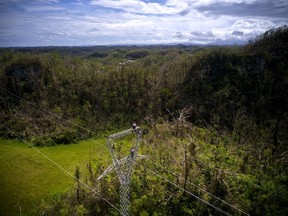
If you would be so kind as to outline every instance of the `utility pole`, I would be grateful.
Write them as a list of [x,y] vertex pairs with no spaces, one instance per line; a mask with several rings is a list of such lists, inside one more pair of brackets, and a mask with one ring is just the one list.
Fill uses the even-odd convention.
[[[115,170],[119,180],[120,184],[120,208],[121,214],[125,216],[129,216],[130,208],[130,187],[131,177],[134,171],[134,160],[145,158],[146,156],[138,154],[138,147],[142,137],[142,131],[138,126],[133,124],[133,129],[129,129],[110,135],[107,139],[107,146],[110,151],[110,153],[112,160],[112,164],[99,176],[97,180],[99,180],[104,177],[112,171]],[[115,140],[119,139],[133,133],[135,133],[136,137],[135,140],[134,145],[131,146],[130,154],[122,159],[118,159],[118,155],[116,154],[115,147]]]

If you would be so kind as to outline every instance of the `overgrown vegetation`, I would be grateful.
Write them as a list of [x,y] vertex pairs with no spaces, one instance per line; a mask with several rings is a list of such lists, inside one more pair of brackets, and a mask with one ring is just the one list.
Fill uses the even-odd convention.
[[[252,215],[287,215],[287,174],[282,160],[275,160],[269,147],[264,147],[262,142],[266,135],[252,137],[245,135],[252,141],[239,142],[234,135],[216,131],[212,128],[202,129],[177,118],[174,122],[157,124],[153,126],[151,131],[145,136],[140,151],[149,157],[135,163],[136,169],[132,179],[131,190],[131,215],[223,215],[218,211],[192,196],[188,192],[192,193],[204,200],[232,215],[244,215],[242,211]],[[119,215],[118,211],[111,207],[103,198],[107,199],[119,209],[119,183],[115,172],[99,181],[95,180],[102,174],[105,162],[102,157],[90,162],[87,169],[81,170],[76,169],[75,175],[83,172],[84,176],[80,178],[96,189],[97,193],[86,188],[82,184],[77,184],[75,191],[64,195],[56,200],[56,204],[41,210],[46,215],[57,215],[64,211],[69,215],[78,215],[80,210],[85,215]],[[228,205],[218,199],[224,200],[231,205]],[[180,188],[174,187],[176,183]],[[210,195],[207,191],[214,195]]]
[[[1,122],[24,138],[32,141],[37,145],[53,145],[61,143],[69,143],[112,130],[130,126],[131,122],[136,121],[140,124],[149,125],[150,133],[145,137],[141,152],[154,156],[147,161],[144,166],[139,165],[132,186],[132,215],[200,215],[219,214],[213,210],[149,171],[153,170],[165,178],[178,184],[233,215],[241,214],[221,203],[184,181],[190,181],[252,215],[287,215],[288,192],[287,187],[288,73],[288,27],[284,26],[269,31],[244,46],[238,47],[209,47],[196,50],[192,48],[160,48],[114,49],[102,56],[97,52],[87,58],[49,53],[26,53],[14,51],[3,51],[0,56],[0,78]],[[45,210],[46,214],[57,214],[62,211],[66,211],[71,215],[75,214],[92,215],[118,215],[104,200],[90,193],[78,184],[77,193],[68,194],[56,201],[54,206]],[[96,184],[95,178],[103,171],[101,159],[97,159],[96,163],[90,163],[88,183],[97,188],[100,194],[116,204],[118,199],[118,184],[113,175]],[[0,124],[0,133],[2,137],[13,138],[13,134]],[[154,161],[166,169],[151,164],[150,160]],[[165,169],[172,170],[178,177],[166,172]],[[81,169],[77,175],[81,178]]]

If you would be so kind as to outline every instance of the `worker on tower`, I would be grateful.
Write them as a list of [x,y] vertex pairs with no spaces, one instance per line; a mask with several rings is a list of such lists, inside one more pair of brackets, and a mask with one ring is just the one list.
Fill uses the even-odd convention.
[[138,133],[140,128],[135,122],[132,124],[132,126],[133,132]]
[[136,123],[135,122],[132,124],[132,128],[134,132],[135,131],[137,127],[138,127]]
[[134,149],[134,146],[131,150],[130,155],[133,159],[134,157],[135,147]]

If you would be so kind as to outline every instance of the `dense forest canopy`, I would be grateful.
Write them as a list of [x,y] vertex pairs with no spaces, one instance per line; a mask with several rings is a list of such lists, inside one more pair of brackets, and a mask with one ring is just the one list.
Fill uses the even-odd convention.
[[[192,106],[190,121],[197,124],[205,122],[221,128],[234,129],[235,120],[244,115],[259,126],[273,130],[275,148],[281,146],[286,139],[285,132],[280,132],[287,121],[287,46],[287,26],[277,29],[271,30],[255,39],[245,46],[241,47],[215,47],[204,48],[180,46],[176,47],[139,47],[127,48],[123,47],[109,48],[107,52],[102,46],[95,52],[106,53],[104,58],[94,57],[80,57],[68,55],[61,55],[56,52],[48,52],[43,48],[38,52],[17,51],[3,50],[0,57],[1,65],[1,118],[16,131],[21,133],[23,137],[31,139],[40,137],[41,142],[45,142],[44,136],[49,138],[48,144],[68,143],[83,136],[87,137],[92,135],[64,123],[59,124],[58,118],[39,112],[38,108],[43,108],[80,125],[84,125],[92,131],[99,131],[126,126],[133,121],[143,122],[146,116],[151,116],[155,118],[164,117],[177,110]],[[2,135],[9,136],[3,128]]]
[[[198,162],[185,161],[185,178],[192,174],[201,178],[200,182],[220,196],[242,207],[252,215],[287,215],[288,192],[287,188],[288,136],[288,27],[284,26],[266,32],[243,46],[221,47],[191,47],[187,46],[165,47],[119,47],[93,51],[86,49],[86,54],[77,55],[60,54],[56,51],[38,50],[31,51],[2,49],[0,55],[0,102],[1,110],[0,121],[6,126],[0,125],[0,136],[7,138],[16,138],[7,127],[25,139],[31,140],[35,145],[47,145],[66,144],[130,126],[131,122],[135,121],[150,128],[147,138],[158,155],[167,143],[170,150],[186,141],[189,146],[182,146],[187,154],[196,158],[195,148],[202,148],[187,138],[197,134],[198,143],[206,142],[208,136],[209,142],[218,147],[213,150],[218,153],[219,159],[214,155],[201,156],[203,160],[213,160],[223,163],[225,153],[227,161],[232,160],[234,171],[244,174],[226,184],[224,174],[218,173],[200,173]],[[141,173],[135,179],[134,189],[138,189],[138,209],[131,209],[136,214],[142,211],[144,215],[152,215],[154,211],[159,215],[178,215],[195,214],[195,209],[203,215],[211,213],[185,193],[179,193],[168,200],[163,191],[174,193],[168,184],[162,184],[157,190],[155,198],[146,194],[144,189],[138,185],[148,185]],[[167,155],[159,155],[166,167],[178,169],[182,166],[176,163],[175,168]],[[91,206],[99,205],[99,201],[93,202],[87,198],[82,198],[81,202],[88,211]],[[182,109],[185,113],[185,122],[179,123],[176,117]],[[161,202],[166,199],[166,204],[157,210],[157,199]],[[96,211],[108,214],[104,204]],[[150,184],[160,184],[157,179],[149,178]],[[104,194],[114,200],[118,198],[102,190]],[[229,151],[236,151],[239,150],[235,157],[228,154]],[[203,131],[199,128],[213,128],[213,132]],[[149,175],[142,168],[143,175]],[[112,182],[113,187],[117,187],[117,183]],[[151,153],[151,149],[143,149]]]

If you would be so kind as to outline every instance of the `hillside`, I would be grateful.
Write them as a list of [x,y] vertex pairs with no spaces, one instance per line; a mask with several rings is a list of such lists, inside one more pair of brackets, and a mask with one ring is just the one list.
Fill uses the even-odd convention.
[[[18,136],[39,146],[51,146],[70,143],[89,138],[108,134],[129,127],[134,120],[144,127],[145,134],[141,148],[141,153],[149,155],[149,159],[137,166],[132,185],[132,215],[220,215],[220,212],[191,196],[187,191],[233,215],[244,214],[238,208],[251,215],[285,215],[288,211],[287,167],[288,93],[288,27],[284,26],[269,31],[243,46],[237,47],[209,47],[196,49],[195,47],[123,48],[108,50],[104,56],[94,55],[68,55],[55,52],[26,52],[14,50],[3,50],[0,55],[0,86],[1,116],[0,135],[4,138],[14,138]],[[82,191],[81,195],[67,194],[44,211],[48,215],[54,215],[67,210],[71,216],[80,212],[86,215],[118,215],[101,197],[106,197],[113,203],[118,203],[119,195],[117,191],[119,184],[114,176],[105,178],[101,183],[95,181],[102,171],[100,160],[93,164],[87,182],[97,188],[101,196],[93,197],[93,192],[78,187],[77,191]],[[232,204],[236,209],[208,195],[191,184],[192,183],[203,188],[222,200]],[[171,181],[181,187],[174,187]]]

